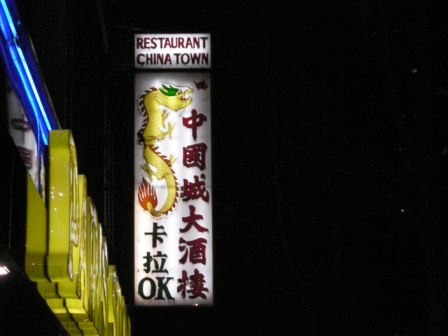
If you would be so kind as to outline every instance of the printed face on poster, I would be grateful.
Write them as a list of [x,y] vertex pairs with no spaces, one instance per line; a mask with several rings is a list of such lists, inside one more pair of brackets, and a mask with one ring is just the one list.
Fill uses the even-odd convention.
[[135,252],[134,297],[136,305],[157,306],[183,305],[188,306],[208,306],[213,304],[213,262],[212,219],[211,120],[210,74],[206,72],[141,72],[135,74],[134,183],[134,218]]

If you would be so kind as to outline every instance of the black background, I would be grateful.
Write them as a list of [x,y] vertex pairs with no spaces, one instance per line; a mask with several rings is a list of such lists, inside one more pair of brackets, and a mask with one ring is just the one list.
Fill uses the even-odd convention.
[[[195,2],[103,1],[91,2],[47,1],[43,4],[24,3],[23,11],[61,126],[73,130],[78,151],[79,171],[87,176],[89,190],[98,207],[108,241],[110,263],[116,264],[132,323],[133,335],[192,333],[198,334],[240,332],[245,329],[250,335],[265,335],[270,327],[276,334],[323,335],[447,335],[447,224],[448,85],[448,33],[446,4],[435,2],[388,1],[308,2],[287,5],[276,2],[204,3]],[[132,208],[133,116],[133,33],[194,32],[212,34],[212,132],[214,230],[215,306],[207,309],[162,309],[134,307],[132,282],[133,264]]]

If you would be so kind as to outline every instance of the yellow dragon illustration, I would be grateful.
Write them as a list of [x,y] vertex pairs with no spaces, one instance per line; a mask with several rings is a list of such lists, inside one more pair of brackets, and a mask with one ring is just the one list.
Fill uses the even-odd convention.
[[[143,123],[141,129],[137,132],[138,144],[144,144],[143,156],[146,162],[140,166],[148,174],[149,182],[143,177],[139,187],[138,199],[142,208],[146,210],[154,217],[158,218],[169,214],[175,207],[177,203],[179,195],[179,188],[176,176],[171,164],[176,160],[173,155],[168,158],[158,151],[157,142],[164,140],[167,135],[171,139],[174,128],[174,124],[170,122],[167,123],[168,111],[165,109],[160,110],[160,105],[173,111],[177,111],[185,108],[192,103],[192,98],[187,96],[192,92],[192,88],[188,88],[184,91],[170,84],[168,85],[162,84],[161,88],[152,88],[143,92],[139,97],[138,101],[139,109],[143,116]],[[154,178],[165,182],[166,190],[166,198],[162,206],[157,209],[158,205],[158,194],[156,188],[151,184]]]

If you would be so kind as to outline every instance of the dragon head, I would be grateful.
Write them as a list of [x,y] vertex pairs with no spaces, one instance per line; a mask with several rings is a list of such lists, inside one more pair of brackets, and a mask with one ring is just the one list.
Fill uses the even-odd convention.
[[188,96],[192,91],[192,88],[187,88],[184,90],[170,84],[168,85],[162,84],[162,87],[158,89],[159,94],[157,96],[157,102],[162,105],[174,111],[176,111],[187,107],[192,102],[192,98]]

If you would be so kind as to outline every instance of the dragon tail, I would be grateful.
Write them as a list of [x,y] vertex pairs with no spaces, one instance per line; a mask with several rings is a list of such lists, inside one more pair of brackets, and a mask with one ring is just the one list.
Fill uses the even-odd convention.
[[165,167],[169,168],[169,172],[164,175],[163,178],[165,182],[167,190],[166,200],[159,210],[155,210],[158,204],[158,200],[156,187],[152,186],[150,182],[143,178],[139,187],[138,198],[139,202],[143,209],[147,210],[152,216],[157,218],[159,217],[168,215],[172,211],[173,211],[177,204],[179,196],[179,187],[176,175],[172,167],[171,161],[157,151],[157,147],[148,146],[152,151],[155,154],[162,160]]

